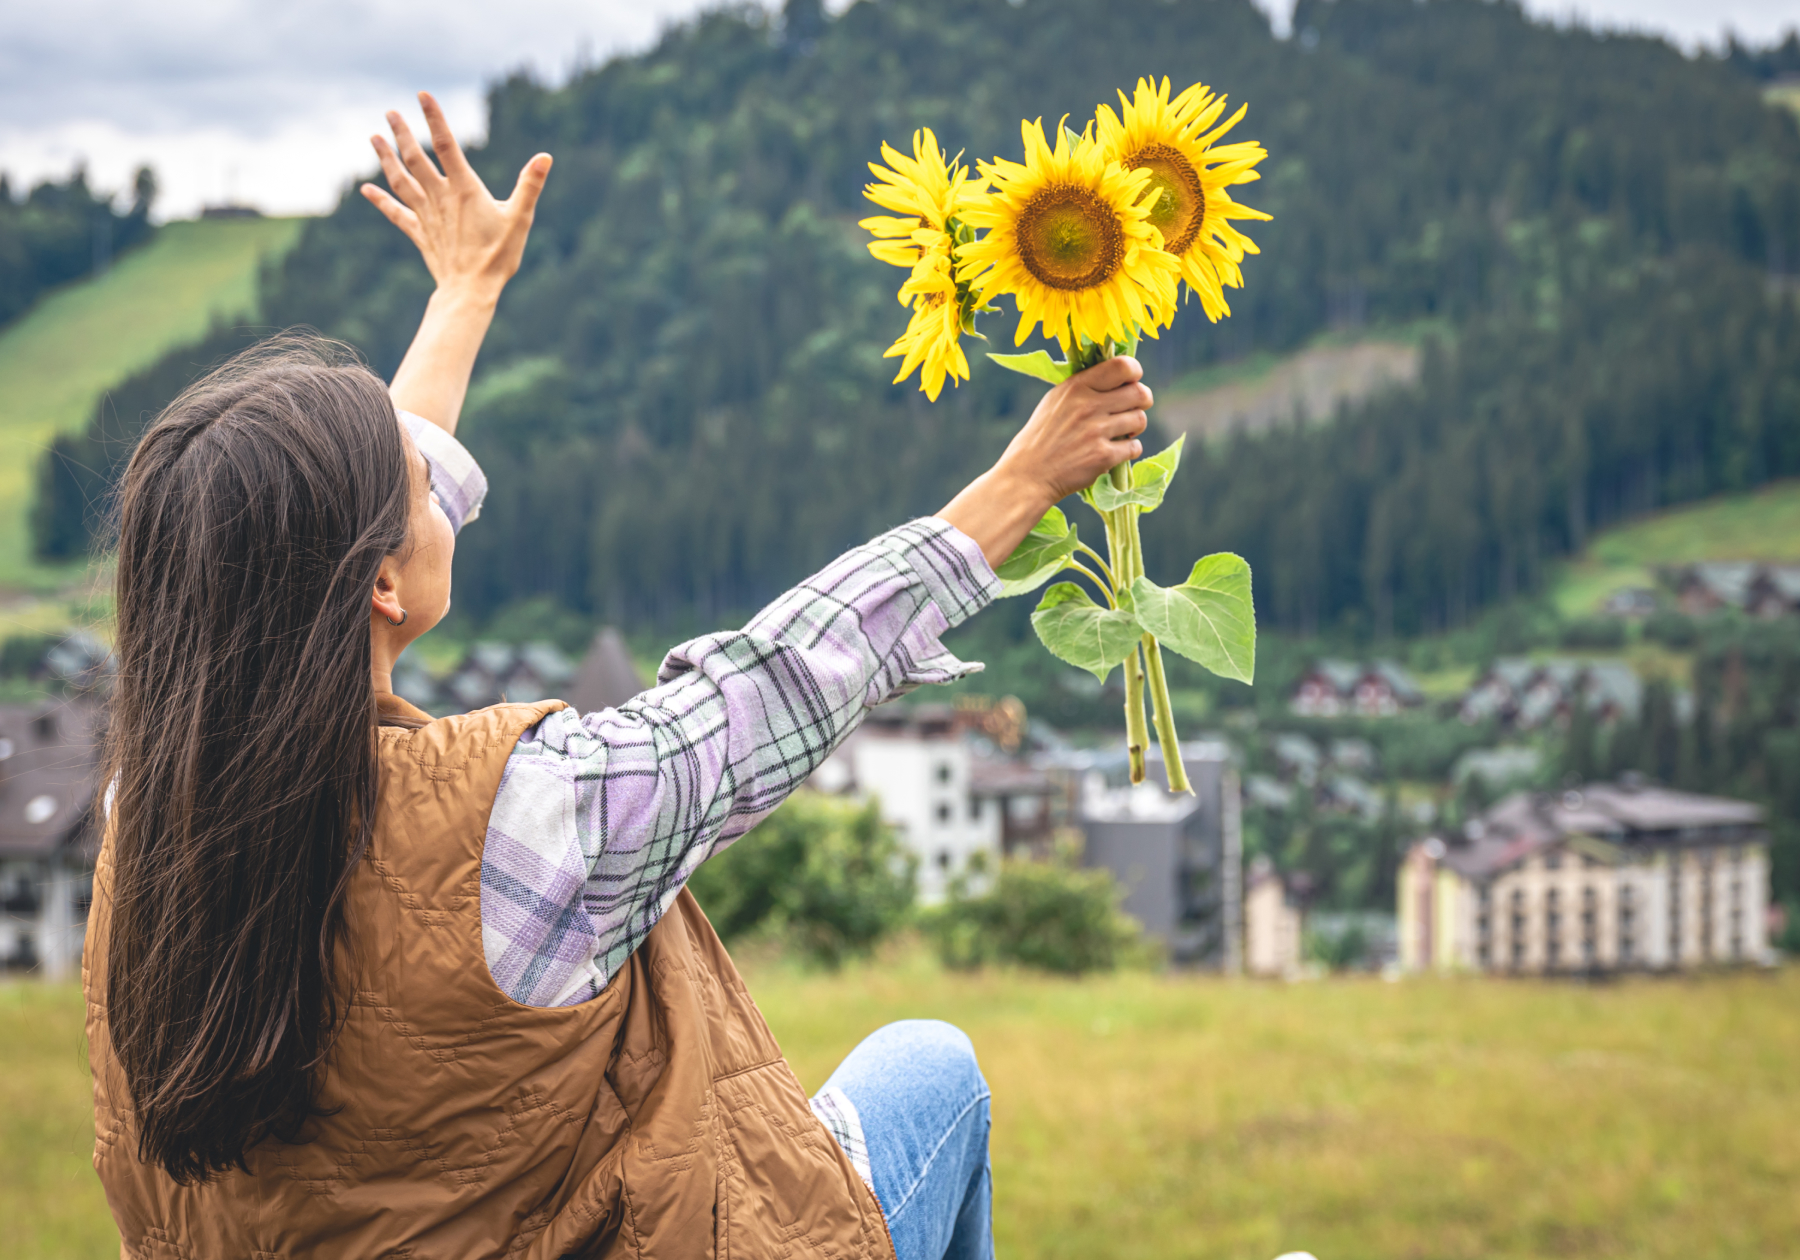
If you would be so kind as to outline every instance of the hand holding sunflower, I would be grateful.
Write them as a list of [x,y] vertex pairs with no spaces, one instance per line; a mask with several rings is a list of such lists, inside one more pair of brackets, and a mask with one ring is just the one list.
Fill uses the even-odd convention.
[[[947,159],[930,129],[914,133],[911,159],[886,145],[865,196],[896,215],[865,219],[875,257],[910,271],[897,297],[913,311],[908,327],[886,354],[904,359],[896,384],[921,368],[921,387],[935,402],[946,379],[970,378],[961,340],[996,297],[1011,296],[1020,313],[1014,343],[1022,346],[1039,328],[1064,351],[1060,362],[1045,352],[988,355],[997,364],[1056,384],[1172,324],[1183,283],[1213,323],[1230,313],[1223,290],[1243,286],[1241,262],[1258,248],[1231,223],[1270,216],[1233,200],[1228,188],[1255,180],[1265,149],[1253,142],[1217,143],[1245,116],[1243,106],[1223,122],[1226,100],[1199,83],[1172,98],[1167,80],[1140,79],[1117,113],[1105,105],[1079,134],[1060,124],[1052,146],[1039,120],[1021,123],[1024,160],[982,162],[973,180],[959,157]],[[1115,665],[1124,665],[1128,748],[1133,783],[1145,778],[1146,684],[1171,791],[1191,791],[1181,761],[1161,655],[1162,644],[1218,674],[1248,682],[1253,678],[1255,629],[1248,565],[1234,554],[1202,558],[1180,586],[1162,588],[1145,577],[1137,519],[1160,505],[1179,464],[1180,439],[1156,456],[1118,464],[1080,494],[1103,519],[1107,556],[1083,544],[1060,510],[1053,507],[999,570],[1005,596],[1028,593],[1066,570],[1088,581],[1105,603],[1071,580],[1049,586],[1031,619],[1040,639],[1055,656],[1105,679]]]

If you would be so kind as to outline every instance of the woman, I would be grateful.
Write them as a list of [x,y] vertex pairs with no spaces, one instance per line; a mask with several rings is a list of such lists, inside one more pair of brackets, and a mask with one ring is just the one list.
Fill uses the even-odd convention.
[[84,966],[96,1100],[96,1162],[129,1257],[894,1256],[990,1256],[987,1093],[966,1038],[945,1024],[915,1021],[877,1030],[808,1101],[685,883],[697,865],[765,817],[880,701],[970,673],[937,640],[996,594],[993,571],[1050,505],[1139,450],[1150,394],[1132,360],[1105,363],[1050,391],[997,464],[942,509],[853,550],[733,632],[703,636],[671,651],[654,688],[617,710],[578,715],[557,702],[504,705],[435,722],[390,693],[394,660],[447,610],[455,533],[476,515],[486,483],[453,434],[475,356],[503,285],[517,269],[550,156],[532,158],[508,201],[492,199],[466,162],[434,101],[421,95],[441,172],[394,114],[395,147],[374,141],[393,194],[362,190],[419,247],[438,287],[392,386],[317,344],[288,340],[235,361],[189,390],[145,433],[122,483],[117,588],[119,674],[110,736],[107,828]]

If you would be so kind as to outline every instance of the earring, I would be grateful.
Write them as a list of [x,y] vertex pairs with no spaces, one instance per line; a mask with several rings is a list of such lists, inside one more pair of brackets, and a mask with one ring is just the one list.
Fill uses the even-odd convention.
[[408,617],[408,611],[403,608],[401,620],[396,621],[384,614],[384,618],[391,625],[396,627],[404,625]]

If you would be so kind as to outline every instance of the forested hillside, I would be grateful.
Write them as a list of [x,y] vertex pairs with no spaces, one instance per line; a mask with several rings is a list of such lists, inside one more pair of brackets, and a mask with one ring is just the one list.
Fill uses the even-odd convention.
[[110,195],[90,190],[85,173],[79,170],[63,182],[43,181],[18,198],[5,175],[0,175],[0,325],[22,313],[43,291],[109,264],[115,254],[147,238],[152,230],[147,218],[155,195],[155,180],[147,168],[137,171],[129,209],[120,210]]
[[[533,594],[613,619],[681,621],[749,608],[850,542],[941,502],[1004,445],[1038,390],[991,368],[935,405],[890,380],[881,352],[904,325],[891,270],[868,257],[856,226],[868,158],[925,124],[972,157],[1014,153],[1020,117],[1081,118],[1141,73],[1207,81],[1252,108],[1234,137],[1262,140],[1271,156],[1242,199],[1271,212],[1230,320],[1214,328],[1193,308],[1145,356],[1153,384],[1210,362],[1296,347],[1322,330],[1438,318],[1454,335],[1430,350],[1419,388],[1375,399],[1323,429],[1240,440],[1195,454],[1182,491],[1144,530],[1156,573],[1203,549],[1239,549],[1253,563],[1264,618],[1279,625],[1405,631],[1459,621],[1486,602],[1527,588],[1598,525],[1647,508],[1800,471],[1800,322],[1791,296],[1800,262],[1800,131],[1730,59],[1689,59],[1657,41],[1532,25],[1513,6],[1473,0],[1301,0],[1291,39],[1277,40],[1249,1],[865,0],[830,20],[813,0],[793,0],[779,19],[752,8],[718,12],[672,32],[655,48],[551,87],[516,78],[496,85],[479,170],[500,189],[538,148],[558,157],[524,268],[504,302],[472,396],[467,432],[494,485],[482,522],[460,542],[458,605],[476,617]],[[396,365],[429,287],[408,243],[354,196],[309,229],[263,295],[270,322],[308,324],[355,342],[383,372]],[[79,547],[84,512],[142,416],[238,339],[224,332],[127,385],[41,477],[40,548]]]

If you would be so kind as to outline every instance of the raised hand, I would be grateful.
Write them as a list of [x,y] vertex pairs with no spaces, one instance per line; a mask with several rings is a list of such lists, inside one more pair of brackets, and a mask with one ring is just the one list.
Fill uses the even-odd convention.
[[395,143],[377,135],[371,138],[392,194],[366,182],[360,192],[415,243],[440,289],[471,289],[475,294],[494,298],[518,269],[539,197],[553,161],[549,153],[538,153],[523,167],[510,198],[496,200],[469,164],[434,97],[423,91],[418,95],[430,132],[437,163],[425,152],[398,111],[386,115]]
[[437,164],[425,153],[398,112],[386,115],[395,139],[392,147],[379,135],[371,139],[393,194],[364,183],[360,192],[416,244],[437,286],[415,338],[389,388],[396,405],[454,432],[480,345],[490,324],[502,289],[518,269],[539,198],[553,159],[541,152],[526,163],[508,200],[496,200],[470,166],[432,95],[421,91],[419,99],[430,129]]

